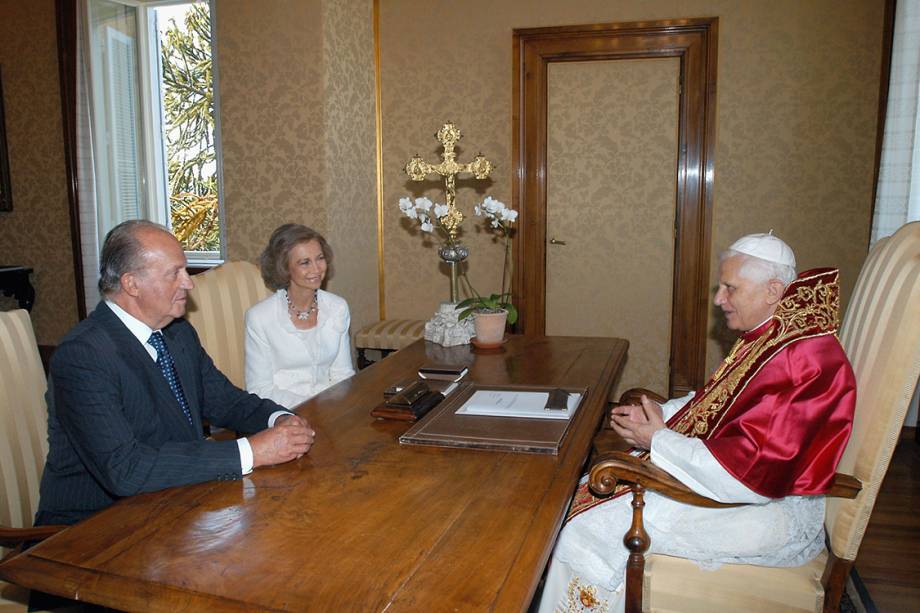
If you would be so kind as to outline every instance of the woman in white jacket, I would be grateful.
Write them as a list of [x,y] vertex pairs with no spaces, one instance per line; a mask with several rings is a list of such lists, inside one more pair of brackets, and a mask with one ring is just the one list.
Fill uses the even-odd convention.
[[247,391],[291,408],[355,373],[352,363],[349,336],[350,313],[345,299],[320,289],[332,259],[332,250],[320,233],[299,224],[285,224],[274,230],[261,257],[261,273],[266,286],[276,292],[252,307],[246,312],[245,375]]

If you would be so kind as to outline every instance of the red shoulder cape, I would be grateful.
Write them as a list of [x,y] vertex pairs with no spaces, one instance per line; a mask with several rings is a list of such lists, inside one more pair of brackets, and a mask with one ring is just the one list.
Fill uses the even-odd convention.
[[[835,335],[839,325],[839,292],[836,269],[817,269],[804,272],[789,285],[772,319],[742,336],[702,390],[667,422],[668,427],[686,436],[700,438],[721,465],[750,489],[767,497],[822,494],[831,488],[836,467],[850,435],[856,395],[853,371]],[[605,499],[594,498],[585,485],[578,488],[568,519],[602,502],[625,492],[627,487],[617,487],[613,495]]]

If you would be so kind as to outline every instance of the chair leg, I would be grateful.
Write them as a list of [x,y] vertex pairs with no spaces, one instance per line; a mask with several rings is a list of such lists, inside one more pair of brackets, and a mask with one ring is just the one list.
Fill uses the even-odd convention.
[[853,566],[854,561],[845,560],[837,557],[830,549],[828,552],[828,561],[821,581],[825,591],[823,613],[835,613],[839,611],[840,603],[847,579]]
[[359,347],[357,349],[357,365],[359,370],[363,369],[373,363],[367,359],[365,351],[367,351],[363,348]]
[[644,494],[645,488],[638,484],[634,484],[631,505],[633,509],[631,527],[624,537],[624,543],[630,553],[626,569],[625,613],[642,613],[643,581],[645,559],[644,555],[650,545],[650,539],[644,528],[643,522]]

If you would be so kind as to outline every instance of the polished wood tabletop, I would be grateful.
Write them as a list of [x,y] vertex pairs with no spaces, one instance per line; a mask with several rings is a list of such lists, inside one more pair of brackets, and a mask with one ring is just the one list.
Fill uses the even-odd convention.
[[[257,469],[241,481],[185,486],[128,498],[38,545],[0,567],[0,577],[20,585],[125,610],[150,611],[207,610],[350,611],[525,611],[533,596],[605,409],[608,395],[625,362],[627,343],[620,339],[512,336],[500,351],[480,352],[467,346],[444,348],[422,340],[384,359],[302,405],[298,410],[317,430],[316,443],[306,457],[284,465]],[[588,387],[587,397],[575,416],[558,455],[399,445],[398,440],[411,423],[377,420],[369,415],[388,385],[413,374],[423,363],[468,363],[470,380],[485,384],[512,383]]]

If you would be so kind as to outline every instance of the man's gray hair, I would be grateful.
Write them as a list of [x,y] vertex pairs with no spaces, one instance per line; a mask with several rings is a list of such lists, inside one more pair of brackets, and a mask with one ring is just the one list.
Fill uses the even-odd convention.
[[769,261],[730,249],[721,253],[719,257],[720,263],[734,256],[742,256],[744,259],[739,270],[739,274],[746,278],[759,283],[766,283],[772,279],[776,279],[782,282],[784,286],[788,286],[796,277],[796,271],[794,267]]
[[168,229],[161,225],[147,220],[129,220],[119,224],[109,231],[104,240],[100,258],[100,276],[98,287],[101,294],[107,297],[121,289],[121,276],[128,272],[136,271],[142,268],[147,254],[142,244],[138,239],[138,235],[145,230],[156,230],[169,233]]

